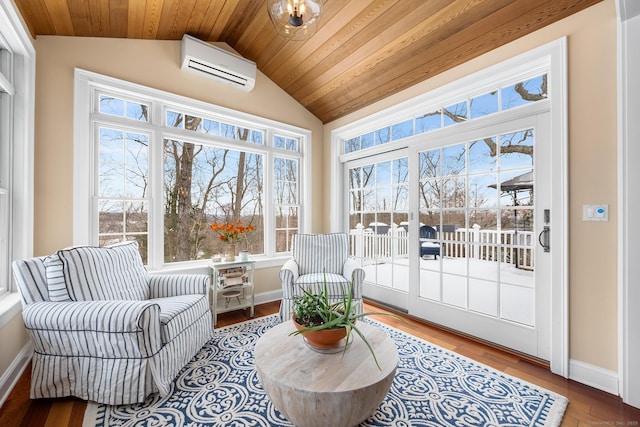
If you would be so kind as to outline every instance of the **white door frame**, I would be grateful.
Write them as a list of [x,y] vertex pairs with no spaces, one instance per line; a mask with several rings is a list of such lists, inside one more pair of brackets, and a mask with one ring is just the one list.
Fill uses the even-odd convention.
[[637,285],[640,275],[640,266],[636,261],[640,255],[640,224],[637,220],[637,214],[640,210],[640,196],[635,185],[640,179],[640,171],[636,166],[640,161],[640,148],[637,143],[640,138],[640,124],[637,119],[640,115],[640,105],[637,101],[640,97],[640,83],[637,78],[640,68],[640,52],[637,47],[640,36],[640,3],[636,0],[617,0],[618,20],[617,24],[618,40],[617,54],[618,58],[618,221],[618,362],[619,392],[625,403],[640,408],[640,363],[640,336],[637,332],[640,324],[640,311],[636,310],[640,299],[640,289]]
[[[342,194],[344,187],[342,163],[354,156],[342,154],[343,141],[364,133],[376,123],[381,126],[392,123],[401,117],[408,117],[415,112],[424,111],[419,109],[442,98],[456,96],[468,96],[469,88],[510,72],[542,65],[548,68],[551,77],[548,86],[551,104],[551,135],[553,152],[551,169],[556,171],[551,178],[558,190],[554,195],[552,202],[554,210],[551,214],[551,222],[554,226],[551,236],[551,246],[554,254],[551,268],[554,281],[551,292],[551,356],[550,361],[551,371],[564,377],[569,376],[568,281],[568,181],[567,176],[568,166],[567,61],[567,41],[564,37],[480,71],[432,91],[408,100],[331,131],[330,177],[330,192],[335,195]],[[348,225],[344,223],[344,201],[342,197],[332,197],[331,204],[330,226],[332,231],[344,231]]]

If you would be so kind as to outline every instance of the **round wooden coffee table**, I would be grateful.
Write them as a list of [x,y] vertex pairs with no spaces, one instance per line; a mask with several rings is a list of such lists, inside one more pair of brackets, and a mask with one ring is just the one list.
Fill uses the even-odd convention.
[[257,341],[254,352],[255,363],[259,379],[273,404],[289,421],[298,427],[352,427],[367,419],[385,398],[392,384],[398,361],[396,345],[384,332],[364,322],[359,322],[358,326],[374,349],[381,370],[376,364],[366,345],[356,333],[352,333],[352,340],[345,353],[321,353],[308,348],[301,335],[289,336],[295,329],[291,320],[271,328]]

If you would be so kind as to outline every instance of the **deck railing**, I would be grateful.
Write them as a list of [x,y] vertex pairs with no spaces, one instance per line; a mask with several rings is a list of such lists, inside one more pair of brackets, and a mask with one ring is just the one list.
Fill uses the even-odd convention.
[[[479,225],[475,225],[470,229],[459,228],[454,231],[437,232],[435,241],[441,244],[441,256],[457,258],[464,257],[513,264],[518,268],[533,269],[533,251],[535,244],[535,239],[532,231],[506,230],[501,231],[493,230],[482,230]],[[355,229],[350,230],[350,254],[362,260],[364,264],[382,262],[401,257],[409,257],[409,238],[405,228],[392,223],[387,232],[377,233],[373,230],[358,223]]]

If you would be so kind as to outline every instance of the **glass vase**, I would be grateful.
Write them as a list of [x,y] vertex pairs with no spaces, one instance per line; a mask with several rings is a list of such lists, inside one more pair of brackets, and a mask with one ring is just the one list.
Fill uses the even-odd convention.
[[230,262],[235,261],[236,257],[235,244],[231,243],[229,243],[225,245],[225,250],[224,257],[226,262]]

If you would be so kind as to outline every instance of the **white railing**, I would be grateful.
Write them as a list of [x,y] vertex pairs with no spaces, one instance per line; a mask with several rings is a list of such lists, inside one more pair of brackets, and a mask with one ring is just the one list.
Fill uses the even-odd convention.
[[[533,250],[535,246],[534,232],[526,231],[506,230],[502,231],[490,230],[482,230],[480,226],[476,224],[470,229],[459,228],[451,232],[436,232],[436,240],[441,244],[441,256],[456,258],[466,257],[477,259],[513,264],[518,268],[533,269]],[[408,237],[405,228],[392,224],[386,233],[377,233],[370,228],[366,228],[358,223],[355,229],[350,230],[350,254],[360,259],[366,264],[381,262],[400,257],[408,257],[409,252]]]

